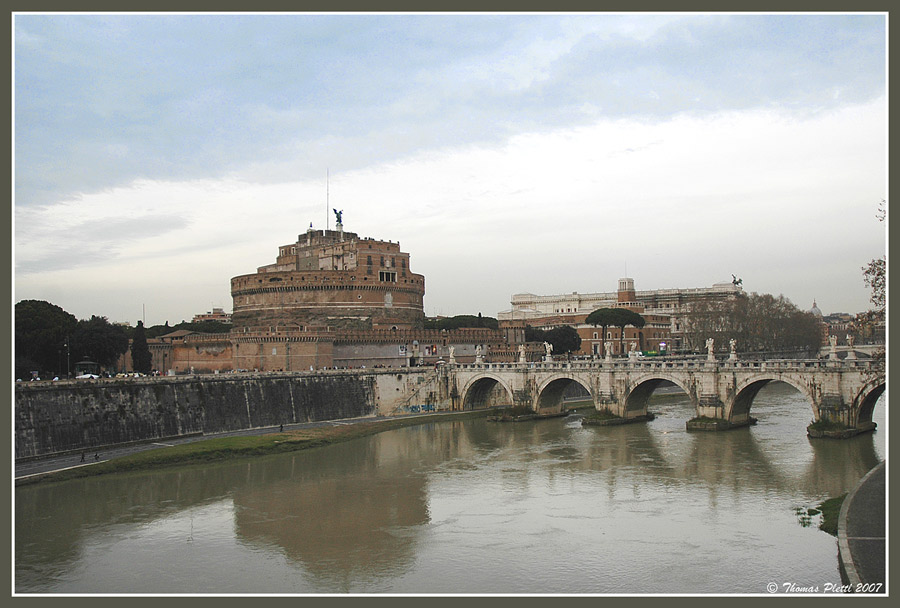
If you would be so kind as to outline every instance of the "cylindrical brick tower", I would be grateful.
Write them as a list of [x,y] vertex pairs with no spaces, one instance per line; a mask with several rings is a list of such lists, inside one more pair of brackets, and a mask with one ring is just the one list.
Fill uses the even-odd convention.
[[299,235],[296,243],[281,246],[275,264],[259,267],[256,273],[231,278],[231,290],[233,301],[233,332],[250,331],[269,328],[310,330],[367,329],[421,329],[424,324],[424,276],[410,272],[409,254],[400,251],[399,243],[360,238],[356,234],[345,231],[315,230],[311,227],[305,234]]

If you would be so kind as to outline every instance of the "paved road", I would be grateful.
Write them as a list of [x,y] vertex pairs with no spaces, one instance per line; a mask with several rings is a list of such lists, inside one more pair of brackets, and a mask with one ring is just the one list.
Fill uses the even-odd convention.
[[[19,480],[35,475],[95,464],[116,458],[149,450],[221,437],[260,435],[279,432],[279,426],[273,426],[230,432],[192,436],[161,440],[159,442],[121,445],[100,450],[96,452],[92,450],[85,452],[85,462],[82,463],[80,453],[15,462],[15,479]],[[387,417],[366,417],[284,425],[284,431],[322,427],[348,425],[363,422],[381,421],[401,418],[435,415],[433,412]],[[458,412],[440,412],[439,415]]]
[[844,581],[852,586],[851,592],[887,593],[885,573],[886,563],[886,520],[885,516],[886,496],[886,463],[882,462],[871,470],[848,496],[842,508],[838,531],[839,553],[845,576]]

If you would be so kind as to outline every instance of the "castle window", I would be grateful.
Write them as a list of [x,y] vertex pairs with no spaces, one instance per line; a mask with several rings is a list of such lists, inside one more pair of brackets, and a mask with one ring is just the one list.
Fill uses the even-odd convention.
[[379,280],[386,282],[397,282],[397,273],[392,271],[379,271]]
[[385,266],[385,261],[384,256],[381,256],[380,259],[380,266],[383,267]]

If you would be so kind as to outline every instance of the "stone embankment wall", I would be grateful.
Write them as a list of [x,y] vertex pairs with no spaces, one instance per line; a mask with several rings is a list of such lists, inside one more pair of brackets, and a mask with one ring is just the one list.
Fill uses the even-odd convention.
[[[426,372],[385,375],[336,371],[316,374],[238,374],[159,378],[27,383],[17,383],[15,389],[15,458],[23,458],[132,442],[203,433],[207,434],[284,424],[389,414],[411,397],[406,386],[420,387]],[[385,386],[379,391],[379,378]]]

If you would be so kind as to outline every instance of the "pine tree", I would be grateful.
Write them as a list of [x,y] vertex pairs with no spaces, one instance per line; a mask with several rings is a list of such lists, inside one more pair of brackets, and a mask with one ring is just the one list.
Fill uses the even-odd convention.
[[132,363],[134,371],[147,374],[151,371],[152,361],[152,357],[147,343],[145,331],[142,321],[138,321],[137,326],[134,332],[131,348]]

